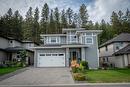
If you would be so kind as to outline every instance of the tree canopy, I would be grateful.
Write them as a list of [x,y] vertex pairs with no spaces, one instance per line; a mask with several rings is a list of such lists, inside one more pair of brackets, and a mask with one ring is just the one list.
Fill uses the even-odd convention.
[[95,22],[94,24],[93,20],[89,20],[89,14],[88,16],[87,6],[84,4],[81,5],[78,12],[76,12],[71,8],[69,7],[66,9],[59,10],[58,6],[53,9],[50,9],[48,4],[46,2],[43,6],[41,12],[38,7],[35,8],[29,7],[28,11],[27,11],[24,19],[18,10],[17,10],[13,12],[11,8],[7,11],[5,15],[1,16],[0,17],[0,35],[7,37],[12,37],[21,40],[30,40],[36,42],[40,42],[40,34],[45,34],[60,33],[62,32],[62,28],[71,28],[80,27],[84,28],[89,29],[99,30],[100,29],[104,31],[99,35],[99,44],[101,44],[117,35],[121,33],[130,33],[130,12],[127,8],[125,13],[120,10],[117,12],[112,12],[110,19],[111,20],[110,23],[108,23],[103,19],[102,18],[101,22]]

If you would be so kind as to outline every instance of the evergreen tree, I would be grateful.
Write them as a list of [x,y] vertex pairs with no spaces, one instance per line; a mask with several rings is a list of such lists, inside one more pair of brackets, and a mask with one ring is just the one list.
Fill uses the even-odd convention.
[[23,19],[18,10],[17,9],[14,13],[13,18],[14,23],[13,21],[14,25],[13,23],[14,27],[13,25],[13,32],[14,38],[16,38],[20,40],[24,39],[23,38],[22,31],[22,25]]
[[100,26],[98,22],[96,22],[94,28],[94,29],[99,30],[100,28]]
[[74,11],[70,8],[68,8],[66,12],[67,16],[67,18],[69,26],[73,25],[72,24],[73,12]]
[[122,25],[120,21],[122,20],[120,19],[119,21],[119,17],[117,13],[113,11],[111,18],[112,27],[116,35],[117,34],[121,34],[119,33],[123,32]]
[[49,7],[47,3],[45,3],[42,9],[41,18],[41,32],[44,33],[48,33],[48,27],[49,13]]
[[50,19],[49,32],[51,33],[55,33],[56,32],[55,28],[56,30],[55,26],[54,15],[53,11],[52,9],[50,15]]
[[39,23],[39,10],[37,6],[34,12],[34,22],[33,20],[34,24],[33,22],[33,27],[32,30],[33,28],[32,33],[33,41],[35,42],[39,42],[40,40],[40,36]]
[[75,28],[76,27],[78,27],[78,14],[76,13],[74,13],[73,20],[73,24],[71,25]]
[[58,8],[56,7],[54,12],[54,16],[55,22],[56,33],[60,33],[61,32],[60,25],[60,21],[59,23],[60,17],[59,19],[60,16]]
[[86,4],[82,4],[80,7],[79,11],[81,20],[82,27],[85,27],[87,23],[88,19],[88,15],[86,6],[84,5]]
[[61,15],[61,22],[62,28],[67,28],[68,27],[66,15],[65,10],[63,8]]
[[9,8],[9,11],[8,9],[7,14],[8,18],[12,18],[13,13],[11,8]]
[[5,24],[7,27],[5,28],[9,28],[5,30],[7,30],[7,36],[9,37],[13,37],[13,26],[12,28],[13,23],[12,18],[13,20],[13,13],[11,8],[9,8],[9,11],[8,9],[7,14],[5,14],[6,21],[5,19],[6,22],[4,22],[8,24],[7,25]]
[[33,27],[33,16],[32,7],[30,7],[26,14],[26,16],[25,20],[23,24],[23,36],[24,40],[32,40],[33,38],[32,39]]
[[125,32],[130,33],[130,12],[128,8],[126,11],[126,13],[123,17],[122,20],[122,24],[123,32]]
[[94,29],[94,25],[92,21],[90,20],[86,26],[86,29],[90,29],[90,30]]

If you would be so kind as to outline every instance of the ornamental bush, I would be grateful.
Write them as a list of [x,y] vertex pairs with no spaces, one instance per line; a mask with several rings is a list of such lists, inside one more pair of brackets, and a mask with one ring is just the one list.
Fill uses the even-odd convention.
[[80,64],[80,68],[83,69],[89,69],[88,64],[88,62],[86,61],[81,61]]
[[81,71],[81,69],[77,67],[72,67],[72,72],[75,73],[80,73]]
[[74,73],[73,75],[75,80],[80,81],[85,81],[86,80],[86,76],[81,73]]

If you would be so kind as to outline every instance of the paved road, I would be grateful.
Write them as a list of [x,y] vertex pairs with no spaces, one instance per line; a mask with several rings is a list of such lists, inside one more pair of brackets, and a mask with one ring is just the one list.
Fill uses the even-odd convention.
[[91,84],[66,84],[62,85],[64,84],[60,84],[52,85],[54,84],[48,85],[32,85],[26,86],[28,85],[21,86],[23,85],[19,86],[21,85],[14,85],[10,86],[6,85],[6,86],[1,85],[0,87],[130,87],[130,84],[119,84],[121,83],[117,84],[97,84],[93,83]]
[[0,81],[0,85],[34,85],[49,84],[73,84],[74,82],[70,72],[70,69],[68,68],[28,68],[30,69],[23,72],[11,77],[4,80]]

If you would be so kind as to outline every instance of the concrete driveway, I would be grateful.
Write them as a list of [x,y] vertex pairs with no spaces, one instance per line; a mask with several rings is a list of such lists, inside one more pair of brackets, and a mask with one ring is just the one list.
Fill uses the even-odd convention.
[[28,68],[30,69],[23,72],[13,76],[4,80],[0,81],[0,85],[35,85],[50,84],[73,84],[74,82],[70,72],[70,69],[68,68]]

